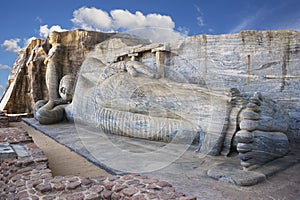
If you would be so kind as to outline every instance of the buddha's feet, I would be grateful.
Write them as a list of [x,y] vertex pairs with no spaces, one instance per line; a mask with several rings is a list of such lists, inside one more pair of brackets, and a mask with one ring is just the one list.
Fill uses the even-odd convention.
[[253,97],[250,98],[249,102],[246,107],[241,113],[240,118],[240,131],[236,135],[236,139],[238,143],[237,148],[241,161],[241,165],[245,168],[247,168],[258,165],[261,165],[277,158],[282,157],[288,153],[289,149],[289,144],[288,139],[285,133],[288,129],[289,117],[288,115],[282,107],[272,100],[263,98],[260,93],[255,93]]
[[258,166],[268,162],[277,158],[283,157],[285,155],[289,152],[289,144],[287,136],[281,132],[266,132],[257,130],[252,132],[243,130],[237,133],[236,138],[238,142],[237,149],[239,153],[239,157],[241,160],[241,164],[244,168],[248,168],[254,166]]

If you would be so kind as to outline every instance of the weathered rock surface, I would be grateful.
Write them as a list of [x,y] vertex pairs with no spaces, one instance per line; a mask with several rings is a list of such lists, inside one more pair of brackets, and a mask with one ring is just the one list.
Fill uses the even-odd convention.
[[[299,88],[299,46],[300,33],[291,31],[243,31],[238,34],[218,35],[214,36],[206,35],[193,36],[182,40],[164,44],[152,44],[138,37],[124,34],[116,35],[105,40],[95,46],[95,50],[91,52],[81,67],[72,104],[65,109],[69,119],[73,118],[72,113],[77,121],[88,123],[109,133],[166,141],[172,140],[176,134],[180,139],[190,135],[189,143],[196,137],[190,132],[195,132],[200,137],[201,151],[210,155],[227,154],[234,143],[233,138],[238,129],[258,134],[258,143],[268,141],[269,146],[277,144],[283,149],[288,149],[288,140],[284,133],[288,133],[288,138],[293,142],[300,139],[299,132],[298,97],[300,92],[294,88]],[[81,50],[60,55],[60,59],[56,60],[57,65],[61,62],[63,74],[78,74],[80,66],[76,64],[74,55],[80,54]],[[250,151],[254,148],[247,144],[249,139],[243,133],[238,141],[238,149],[245,144]],[[261,103],[259,99],[250,98],[255,92],[259,92],[266,98]],[[72,41],[72,37],[69,38],[62,34],[60,40]],[[249,156],[240,155],[243,161],[250,160]],[[280,151],[276,158],[285,155],[286,151]],[[276,137],[274,141],[270,141],[269,132]],[[261,164],[258,158],[253,164]],[[264,161],[268,156],[261,155]],[[244,106],[244,111],[239,115]]]
[[[217,151],[209,154],[217,155],[223,147],[218,145],[223,144],[222,140],[232,137],[236,131],[239,123],[236,119],[240,110],[254,92],[260,91],[270,99],[283,98],[281,92],[284,88],[280,87],[280,91],[274,94],[269,92],[275,87],[262,82],[270,80],[261,77],[262,86],[251,82],[251,78],[259,77],[260,73],[253,77],[252,71],[248,76],[249,70],[267,70],[274,65],[260,64],[265,66],[260,68],[257,63],[269,62],[271,52],[278,56],[278,50],[286,54],[285,46],[288,41],[291,48],[298,48],[296,43],[290,44],[292,40],[286,41],[280,39],[287,36],[294,38],[300,37],[297,32],[285,31],[267,31],[263,32],[247,31],[239,34],[212,36],[205,35],[190,37],[185,40],[164,44],[137,45],[141,42],[135,38],[128,40],[117,36],[98,45],[83,64],[79,77],[75,94],[75,110],[80,121],[94,122],[94,126],[100,126],[109,132],[115,132],[100,124],[113,128],[122,136],[122,126],[114,119],[119,117],[125,127],[131,130],[136,129],[121,119],[134,119],[125,114],[109,112],[102,116],[103,112],[97,106],[101,105],[110,109],[114,108],[119,111],[128,111],[138,118],[138,114],[149,114],[150,109],[153,118],[159,111],[154,106],[144,105],[152,101],[165,111],[165,116],[159,115],[161,117],[183,119],[192,123],[196,130],[200,128],[211,136],[205,138],[208,147],[203,147],[207,153],[211,151],[211,145],[215,142]],[[123,75],[111,75],[107,78],[97,78],[103,76],[110,67],[110,63],[122,60],[137,60],[146,65],[155,73],[159,74],[164,79],[156,80],[147,80],[137,77],[131,79]],[[252,121],[243,120],[240,126],[248,126],[253,125],[252,130],[261,129],[266,131],[278,129],[285,133],[289,126],[289,119],[286,115],[288,105],[282,108],[279,105],[276,113],[269,112],[273,101],[268,101],[265,109],[265,114],[260,116],[260,120]],[[236,95],[226,95],[226,91],[232,90],[232,88],[237,88],[242,92],[244,103],[238,100],[234,103]],[[158,95],[161,101],[159,102],[150,98],[156,95],[148,93],[154,89],[144,85],[156,85],[155,90],[160,92],[164,95]],[[196,99],[199,91],[207,94],[206,98]],[[172,91],[176,99],[172,99],[163,87],[167,88]],[[257,57],[257,51],[261,51],[266,57]],[[173,103],[184,104],[184,108],[179,107]],[[229,129],[231,133],[230,137],[225,136]],[[124,53],[119,50],[120,45],[124,48]],[[280,121],[285,123],[278,123],[277,118],[284,118]],[[164,80],[175,82],[165,84]],[[122,74],[121,70],[112,74]],[[138,102],[139,94],[143,102]],[[257,42],[256,38],[261,38],[261,42]],[[282,60],[284,67],[287,60]],[[105,120],[105,116],[109,116],[109,120]],[[96,120],[103,120],[109,123],[101,122]],[[147,120],[141,117],[145,124]],[[134,109],[131,104],[136,106]],[[267,71],[270,73],[275,71]],[[129,135],[134,136],[134,133]]]
[[202,35],[190,37],[181,42],[170,44],[170,51],[178,55],[170,59],[177,65],[171,65],[170,69],[166,67],[165,75],[174,77],[179,79],[178,74],[184,75],[186,81],[187,80],[200,83],[204,80],[208,88],[213,89],[220,89],[237,88],[243,94],[252,95],[257,91],[267,98],[271,99],[283,105],[282,109],[286,111],[291,118],[288,132],[288,136],[291,141],[300,140],[299,129],[300,129],[299,112],[299,98],[300,94],[299,85],[300,72],[299,68],[300,40],[300,33],[293,31],[243,31],[238,34],[210,35]]
[[[62,42],[65,47],[65,56],[62,62],[70,72],[77,72],[86,55],[96,44],[101,42],[90,55],[106,64],[121,59],[127,59],[136,58],[169,78],[179,81],[201,84],[205,84],[211,89],[217,89],[238,88],[241,93],[251,95],[257,91],[274,100],[283,103],[291,118],[288,137],[294,140],[300,138],[299,133],[300,125],[299,114],[299,90],[294,88],[299,88],[299,69],[297,65],[299,61],[299,43],[300,33],[293,31],[243,31],[238,34],[210,35],[200,35],[189,37],[184,40],[178,41],[163,45],[155,44],[145,46],[148,42],[144,40],[139,40],[129,35],[121,39],[117,36],[112,40],[103,41],[113,35],[79,30],[61,33]],[[44,83],[44,77],[39,75],[45,73],[45,66],[39,61],[44,55],[40,52],[38,57],[33,61],[38,63],[32,69],[26,66],[33,49],[44,41],[38,39],[33,41],[25,50],[20,51],[9,79],[10,85],[1,103],[0,110],[5,110],[9,113],[20,113],[24,112],[33,113],[33,103],[38,99],[47,99],[46,87]],[[155,65],[156,61],[164,60],[164,65]],[[163,55],[155,52],[168,52]],[[151,49],[155,49],[151,54]]]
[[[100,80],[96,78],[101,76],[101,70],[97,70],[113,62],[120,60],[138,60],[150,67],[154,72],[158,73],[163,77],[170,80],[181,83],[191,83],[206,87],[211,91],[218,91],[225,93],[232,88],[237,88],[243,95],[250,96],[259,91],[267,99],[273,99],[281,110],[274,115],[267,107],[265,114],[257,117],[261,117],[254,126],[267,130],[271,128],[273,132],[276,125],[280,131],[289,132],[288,136],[291,141],[299,140],[299,117],[298,113],[299,93],[299,70],[297,66],[299,62],[299,47],[300,33],[292,31],[243,31],[238,34],[216,35],[202,35],[185,38],[185,40],[177,41],[167,44],[162,44],[138,45],[143,42],[136,39],[132,40],[117,37],[97,45],[84,64],[85,70],[82,75],[89,80],[82,88],[89,87],[93,84],[99,84]],[[213,126],[207,125],[209,132],[222,132],[223,126],[228,113],[215,107],[221,103],[210,98],[213,109],[209,111],[214,117],[219,116],[219,118]],[[243,120],[241,126],[251,123],[253,124],[253,119],[251,122]],[[229,122],[227,130],[235,126]],[[281,122],[273,120],[281,116]],[[291,118],[286,117],[287,112]],[[193,118],[191,112],[189,118]],[[79,109],[86,109],[85,106]],[[272,104],[272,100],[267,103]],[[248,113],[249,116],[254,113]],[[90,116],[92,119],[96,116]]]
[[[6,110],[7,113],[33,113],[33,107],[36,101],[48,98],[48,93],[45,81],[46,66],[44,61],[51,47],[49,43],[49,37],[45,41],[40,39],[33,39],[29,45],[24,49],[20,50],[18,57],[15,62],[11,73],[9,77],[9,86],[0,104],[0,110]],[[59,64],[62,66],[58,66],[63,70],[64,74],[76,75],[83,61],[89,52],[93,49],[94,45],[101,42],[115,34],[113,33],[104,33],[81,30],[75,30],[73,31],[59,32],[61,48]]]

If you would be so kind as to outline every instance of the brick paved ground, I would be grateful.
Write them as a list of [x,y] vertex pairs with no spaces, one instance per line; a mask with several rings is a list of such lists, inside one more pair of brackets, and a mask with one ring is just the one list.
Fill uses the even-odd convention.
[[197,199],[193,196],[187,196],[182,193],[176,192],[173,186],[167,182],[152,178],[152,179],[136,174],[131,174],[120,176],[102,177],[104,176],[94,177],[70,176],[59,176],[53,177],[51,171],[48,167],[48,160],[42,150],[35,145],[31,137],[23,129],[16,127],[7,127],[5,119],[1,119],[4,125],[0,129],[0,142],[7,142],[11,144],[18,144],[24,147],[30,156],[21,157],[14,159],[7,159],[2,162],[0,168],[0,199],[66,199],[70,200],[89,199]]

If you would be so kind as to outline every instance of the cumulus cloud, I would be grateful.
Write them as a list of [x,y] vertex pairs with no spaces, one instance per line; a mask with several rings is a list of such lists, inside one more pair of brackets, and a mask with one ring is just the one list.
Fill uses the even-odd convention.
[[18,43],[20,42],[20,39],[18,38],[13,39],[5,40],[2,45],[6,51],[8,51],[16,53],[21,49]]
[[0,64],[0,69],[7,70],[11,70],[11,67],[7,65]]
[[140,28],[145,27],[147,22],[146,18],[142,13],[138,11],[134,14],[126,10],[122,10],[118,9],[119,10],[112,10],[110,13],[112,17],[113,23],[113,25],[112,23],[114,29],[124,28],[127,29]]
[[80,27],[84,29],[101,30],[109,30],[111,27],[111,23],[112,19],[111,18],[107,12],[100,10],[102,9],[90,8],[83,7],[76,10],[73,13],[73,19],[71,19],[75,26]]
[[66,31],[68,30],[61,28],[62,27],[58,25],[54,25],[49,28],[48,29],[48,25],[42,25],[44,26],[40,26],[40,36],[44,37],[44,38],[48,36],[50,32],[55,31],[59,32]]
[[73,19],[70,19],[76,27],[85,29],[89,30],[106,31],[120,31],[138,35],[142,37],[150,39],[154,42],[161,42],[169,40],[178,39],[184,35],[174,30],[175,24],[170,16],[152,13],[145,15],[141,12],[137,10],[134,14],[127,10],[118,9],[112,10],[109,13],[97,8],[89,8],[83,7],[73,12]]

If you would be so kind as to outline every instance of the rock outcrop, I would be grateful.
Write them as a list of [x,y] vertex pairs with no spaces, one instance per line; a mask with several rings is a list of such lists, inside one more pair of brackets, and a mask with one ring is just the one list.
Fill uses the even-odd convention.
[[[14,64],[8,81],[9,86],[5,93],[0,105],[0,110],[6,110],[4,111],[11,114],[20,113],[33,113],[34,104],[39,100],[48,98],[48,93],[45,81],[46,66],[44,61],[51,47],[48,36],[47,40],[37,39],[33,39],[27,47],[19,51],[18,56]],[[71,31],[59,32],[61,49],[59,62],[65,74],[76,75],[83,61],[89,52],[93,49],[95,45],[114,35],[114,33],[103,33],[91,31],[79,30],[75,30]]]
[[[237,149],[242,160],[241,165],[246,168],[256,165],[260,165],[285,155],[289,152],[289,142],[287,136],[290,121],[287,107],[280,99],[285,88],[280,86],[276,94],[270,93],[271,87],[277,87],[276,83],[270,83],[273,85],[257,85],[258,81],[251,83],[251,78],[258,78],[259,73],[255,76],[251,73],[252,68],[263,70],[270,67],[264,57],[256,58],[257,50],[267,58],[272,50],[276,52],[276,57],[282,51],[286,53],[285,47],[281,48],[280,44],[274,44],[279,50],[266,47],[265,42],[266,32],[249,32],[239,34],[215,36],[195,36],[165,44],[146,44],[139,45],[140,41],[132,37],[130,43],[122,37],[115,37],[97,45],[94,51],[87,57],[82,66],[79,74],[72,105],[76,122],[87,124],[107,133],[166,142],[190,144],[198,137],[200,152],[211,155],[228,155],[231,149]],[[278,39],[286,36],[285,34],[297,36],[296,32],[268,32],[275,35],[274,43],[279,43]],[[262,42],[253,44],[252,34],[262,35]],[[251,63],[251,57],[255,57],[255,67]],[[256,68],[257,63],[266,66]],[[264,78],[258,79],[264,84]],[[242,82],[246,76],[246,83]],[[250,40],[246,44],[244,40]],[[119,46],[123,47],[121,52]]]
[[[175,59],[184,61],[178,62],[176,66],[171,69],[178,74],[183,74],[187,80],[197,82],[204,80],[208,88],[221,90],[231,88],[237,88],[242,94],[251,95],[258,91],[264,96],[277,102],[283,105],[282,109],[286,111],[290,116],[288,136],[291,141],[299,140],[300,118],[299,114],[300,110],[299,98],[300,94],[299,86],[300,70],[299,66],[300,60],[300,33],[295,31],[280,30],[278,31],[243,31],[237,34],[211,35],[201,35],[190,37],[181,42],[175,42],[170,45],[170,50],[178,55]],[[185,67],[175,67],[177,66],[187,66]],[[192,70],[193,73],[187,73]],[[190,65],[183,64],[188,63]]]
[[[247,98],[258,91],[268,99],[272,99],[283,105],[283,108],[291,117],[288,129],[288,136],[291,141],[300,140],[299,132],[300,128],[299,105],[299,82],[300,74],[299,65],[300,33],[295,31],[243,31],[237,34],[211,35],[199,35],[185,38],[185,39],[164,44],[150,44],[146,40],[138,39],[129,35],[119,37],[118,35],[76,30],[60,33],[63,49],[62,64],[67,73],[77,74],[83,61],[86,57],[88,52],[95,46],[95,50],[90,53],[90,58],[99,60],[105,65],[122,60],[136,60],[145,64],[165,78],[181,83],[188,83],[197,84],[205,87],[209,90],[219,91],[224,93],[232,88],[237,88]],[[5,110],[9,113],[33,112],[33,103],[38,99],[48,99],[43,75],[45,66],[38,60],[34,60],[40,68],[30,67],[30,58],[37,44],[42,44],[44,41],[36,40],[25,49],[21,51],[16,61],[10,80],[10,86],[1,103],[0,109]],[[226,117],[228,113],[215,108],[213,116]],[[38,58],[42,60],[45,52],[38,52]],[[214,124],[213,129],[220,129],[216,132],[222,132],[223,125],[217,128]],[[44,43],[45,49],[50,49],[47,39]],[[237,115],[235,110],[232,115]]]

